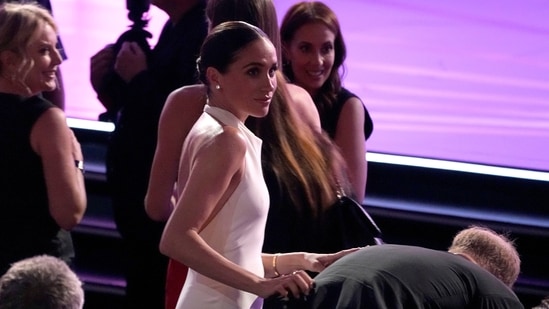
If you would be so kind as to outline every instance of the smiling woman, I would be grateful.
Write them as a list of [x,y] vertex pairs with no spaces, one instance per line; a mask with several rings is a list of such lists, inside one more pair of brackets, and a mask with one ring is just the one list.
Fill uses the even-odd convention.
[[56,70],[61,61],[56,45],[57,39],[56,26],[49,12],[33,4],[7,4],[0,5],[0,150],[0,171],[0,193],[3,205],[0,209],[0,273],[4,272],[12,262],[38,254],[47,254],[59,257],[70,263],[74,254],[71,239],[68,231],[79,223],[86,209],[86,195],[83,175],[79,168],[83,158],[80,145],[67,125],[63,111],[38,95],[43,91],[50,91],[56,88]]
[[287,11],[282,21],[280,32],[283,45],[284,72],[290,81],[306,89],[313,99],[320,116],[322,129],[325,130],[339,148],[346,164],[353,195],[359,202],[364,199],[367,178],[366,143],[373,130],[373,123],[368,111],[359,97],[342,86],[342,78],[347,51],[338,18],[333,10],[322,2],[314,1],[304,1],[295,4]]
[[38,92],[54,90],[57,86],[56,77],[58,66],[61,62],[61,56],[56,48],[57,36],[51,25],[43,24],[37,35],[29,46],[31,61],[34,65],[27,75],[26,83],[30,94],[34,94]]
[[[3,66],[2,72],[9,78],[12,83],[4,83],[2,86],[14,93],[24,96],[31,96],[36,95],[43,91],[52,91],[57,87],[56,78],[56,72],[61,61],[61,57],[56,47],[57,41],[57,37],[55,25],[51,19],[44,23],[45,18],[42,22],[29,20],[24,22],[24,26],[29,26],[29,29],[19,35],[22,36],[13,38],[13,42],[29,42],[25,50],[20,50],[16,51],[7,49],[1,54]],[[19,10],[20,14],[25,15],[31,14],[33,7],[18,7],[6,3],[5,10]],[[10,25],[10,22],[8,19],[5,23],[6,28]],[[16,43],[12,46],[5,46],[20,48]],[[12,17],[7,14],[6,18]]]

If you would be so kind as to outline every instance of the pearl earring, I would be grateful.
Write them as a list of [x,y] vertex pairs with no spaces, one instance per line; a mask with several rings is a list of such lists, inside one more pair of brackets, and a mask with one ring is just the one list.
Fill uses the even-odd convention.
[[221,87],[218,83],[215,87],[215,89],[219,90],[220,88],[221,90]]

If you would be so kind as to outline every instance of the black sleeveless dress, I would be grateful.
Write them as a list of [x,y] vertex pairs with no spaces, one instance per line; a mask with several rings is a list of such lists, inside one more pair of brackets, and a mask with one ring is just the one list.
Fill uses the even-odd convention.
[[70,263],[74,253],[70,232],[61,229],[51,216],[49,212],[47,192],[41,159],[33,150],[30,143],[30,132],[38,118],[49,108],[56,108],[53,104],[37,96],[29,98],[24,98],[16,95],[0,93],[0,263],[0,275],[6,272],[12,262],[39,254],[46,254],[58,257]]
[[[334,139],[338,121],[343,107],[347,100],[353,97],[359,98],[358,96],[348,90],[342,87],[337,95],[336,100],[330,111],[320,115],[321,125],[322,129],[324,129],[332,139]],[[367,109],[363,104],[365,116],[364,127],[365,140],[367,140],[371,135],[373,131],[373,122]]]

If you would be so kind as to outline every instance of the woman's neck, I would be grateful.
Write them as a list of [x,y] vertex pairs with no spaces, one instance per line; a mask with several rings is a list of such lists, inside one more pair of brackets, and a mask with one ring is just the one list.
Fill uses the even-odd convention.
[[237,111],[224,100],[218,96],[213,95],[209,95],[207,102],[208,105],[214,107],[222,109],[232,114],[240,120],[240,121],[244,123],[247,117],[247,116],[248,115],[244,116],[236,112]]
[[17,82],[9,80],[2,76],[0,76],[0,92],[18,95],[25,97],[30,97],[31,95],[21,85],[17,84]]

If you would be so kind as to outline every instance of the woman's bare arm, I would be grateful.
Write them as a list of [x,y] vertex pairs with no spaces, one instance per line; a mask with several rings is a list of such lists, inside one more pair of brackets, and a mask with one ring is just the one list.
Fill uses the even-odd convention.
[[173,210],[175,201],[174,190],[177,179],[178,168],[182,145],[188,133],[201,114],[205,103],[205,87],[201,85],[193,85],[184,87],[174,91],[168,97],[164,107],[159,121],[157,145],[151,170],[148,188],[145,200],[145,209],[150,218],[157,221],[166,221]]
[[367,178],[366,145],[364,131],[364,108],[361,101],[357,97],[352,97],[344,104],[338,120],[334,142],[340,149],[343,157],[347,165],[348,176],[356,198],[359,203],[362,203],[365,195],[366,182]]
[[31,146],[41,158],[43,166],[51,215],[60,227],[67,230],[71,229],[81,221],[85,211],[87,202],[83,172],[75,166],[75,161],[84,161],[80,146],[72,131],[67,125],[65,116],[62,110],[58,108],[50,108],[41,115],[35,124],[31,132]]

